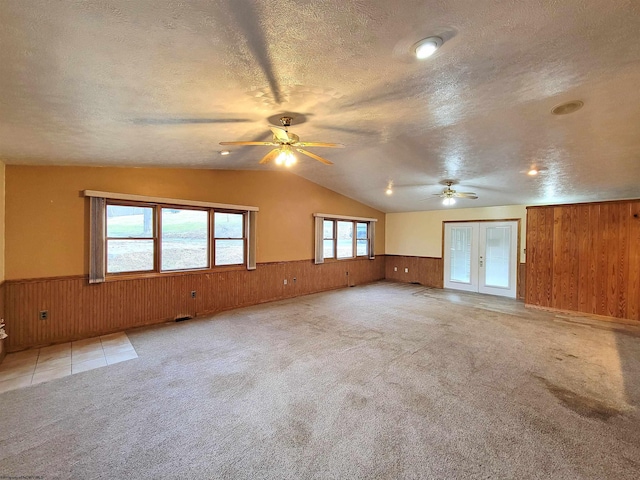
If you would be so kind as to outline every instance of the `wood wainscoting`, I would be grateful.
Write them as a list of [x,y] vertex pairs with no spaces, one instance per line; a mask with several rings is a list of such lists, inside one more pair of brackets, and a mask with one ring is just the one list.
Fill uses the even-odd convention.
[[[4,320],[5,316],[5,282],[0,282],[0,320]],[[0,364],[5,356],[7,350],[5,340],[0,339]]]
[[443,288],[443,258],[393,255],[386,255],[386,279],[408,283],[418,283],[428,287]]
[[[394,281],[409,283],[418,283],[428,287],[439,288],[443,288],[444,274],[444,263],[442,258],[432,257],[423,257],[392,255],[386,255],[386,279]],[[526,267],[526,263],[519,263],[517,271],[517,298],[521,300],[525,299]],[[404,271],[408,268],[408,272]]]
[[575,311],[604,316],[640,321],[640,200],[622,201],[538,207],[527,207],[527,265],[525,302],[529,305],[565,311]]
[[[372,260],[366,259],[342,260],[316,265],[310,260],[278,263],[257,264],[257,270],[235,269],[218,272],[194,272],[108,281],[101,284],[89,284],[86,276],[5,281],[8,352],[90,337],[140,326],[159,323],[182,317],[195,317],[235,308],[381,280],[385,278],[385,256],[379,256]],[[48,311],[47,320],[39,320],[39,311]]]

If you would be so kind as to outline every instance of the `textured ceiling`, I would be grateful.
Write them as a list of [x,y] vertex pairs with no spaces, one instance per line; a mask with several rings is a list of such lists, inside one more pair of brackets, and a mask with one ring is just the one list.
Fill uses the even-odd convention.
[[[341,142],[347,149],[309,149],[336,163],[330,167],[303,156],[292,169],[294,173],[387,212],[439,209],[440,181],[450,178],[460,182],[459,190],[477,192],[479,200],[459,200],[456,207],[574,202],[640,197],[640,4],[636,1],[538,1],[398,0],[337,0],[97,1],[1,0],[0,5],[0,158],[9,164],[52,164],[159,166],[229,169],[277,169],[256,164],[269,147],[233,147],[231,156],[219,156],[219,141],[269,140],[267,125],[284,112],[297,112],[291,130],[304,141]],[[411,44],[429,35],[440,35],[446,42],[432,58],[420,62],[410,55]],[[586,106],[574,114],[554,117],[549,111],[557,104],[579,98]],[[548,169],[534,178],[521,173],[534,163]],[[386,196],[384,191],[389,181],[394,183],[394,195]]]

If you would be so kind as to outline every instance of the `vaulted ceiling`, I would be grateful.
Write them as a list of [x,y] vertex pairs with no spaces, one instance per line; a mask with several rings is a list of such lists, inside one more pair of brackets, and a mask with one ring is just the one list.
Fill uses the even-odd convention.
[[[386,212],[445,209],[434,193],[441,192],[445,178],[459,181],[458,189],[478,193],[478,200],[459,200],[457,206],[558,203],[640,197],[640,3],[620,0],[509,1],[427,0],[252,0],[181,1],[159,0],[97,0],[93,1],[5,0],[0,2],[0,158],[8,164],[155,166],[225,169],[277,169],[276,164],[258,165],[269,147],[230,147],[231,155],[221,156],[220,141],[271,139],[268,125],[287,112],[294,117],[291,129],[304,141],[344,142],[346,149],[308,149],[335,162],[329,167],[300,154],[292,172]],[[411,47],[422,38],[439,35],[445,41],[433,57],[419,61]],[[585,107],[569,115],[551,115],[554,105],[581,99]],[[534,177],[524,174],[533,164],[547,169]],[[383,193],[391,181],[393,195]]]

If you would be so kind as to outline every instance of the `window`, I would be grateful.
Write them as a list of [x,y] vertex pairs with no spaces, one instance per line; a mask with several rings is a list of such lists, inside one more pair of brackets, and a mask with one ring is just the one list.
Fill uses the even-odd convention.
[[350,218],[336,215],[314,214],[316,223],[316,230],[315,263],[323,263],[325,259],[346,259],[360,257],[374,258],[373,251],[373,242],[375,219]]
[[161,211],[161,250],[161,271],[208,268],[209,264],[209,249],[208,245],[209,229],[208,210],[179,209],[163,207]]
[[324,258],[335,258],[335,222],[332,220],[323,220],[323,248]]
[[155,273],[213,268],[211,266],[247,265],[247,269],[255,270],[255,243],[256,207],[238,207],[244,210],[235,210],[229,205],[195,202],[191,205],[185,200],[175,200],[175,205],[168,199],[101,192],[85,191],[85,196],[91,197],[90,210],[90,283],[104,282],[106,275],[141,273]]
[[343,221],[337,221],[337,258],[349,258],[354,257],[353,250],[353,222]]
[[244,214],[230,213],[214,212],[215,261],[215,265],[231,265],[244,263]]
[[368,223],[356,222],[356,256],[368,256],[369,252],[368,229]]
[[107,273],[136,272],[153,271],[155,266],[155,246],[156,242],[154,221],[154,207],[148,207],[117,205],[106,205],[106,229]]

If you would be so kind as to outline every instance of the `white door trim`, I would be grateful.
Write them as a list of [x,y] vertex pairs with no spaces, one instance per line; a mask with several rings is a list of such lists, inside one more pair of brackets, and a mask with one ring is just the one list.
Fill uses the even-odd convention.
[[[517,298],[517,271],[519,259],[519,233],[520,221],[516,219],[506,219],[504,220],[487,220],[462,222],[458,221],[443,222],[443,287],[447,288]],[[497,226],[511,226],[509,265],[509,287],[486,286],[486,262],[485,258],[487,228]],[[454,227],[472,228],[472,244],[470,252],[470,263],[468,267],[470,273],[468,282],[451,279],[451,235]],[[480,240],[484,236],[481,250]],[[480,256],[482,256],[482,268],[480,264]]]

